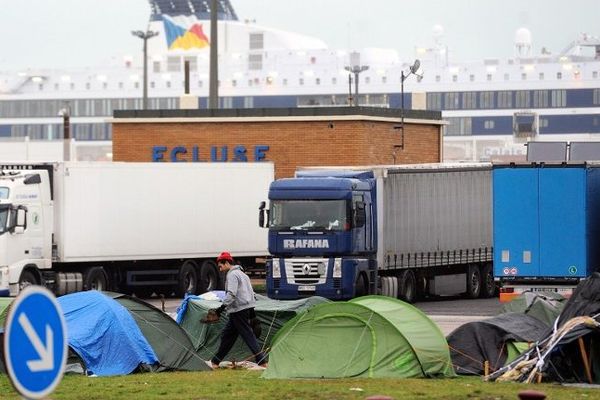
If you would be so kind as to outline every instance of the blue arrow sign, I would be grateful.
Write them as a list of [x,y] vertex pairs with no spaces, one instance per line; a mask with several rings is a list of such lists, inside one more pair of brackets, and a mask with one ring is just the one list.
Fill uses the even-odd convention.
[[54,390],[61,380],[65,369],[67,354],[67,336],[65,320],[59,304],[56,299],[50,291],[40,286],[29,286],[22,291],[12,304],[7,319],[4,341],[6,368],[15,389],[23,396],[30,399],[41,399],[48,396]]

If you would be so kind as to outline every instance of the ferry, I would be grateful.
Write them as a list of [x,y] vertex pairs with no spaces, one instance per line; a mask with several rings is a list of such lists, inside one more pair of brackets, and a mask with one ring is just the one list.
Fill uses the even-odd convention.
[[[441,26],[433,27],[431,47],[416,47],[415,55],[400,54],[394,49],[369,48],[344,50],[330,48],[318,38],[263,26],[239,18],[229,0],[218,0],[219,108],[242,108],[360,106],[441,110],[447,123],[444,130],[444,160],[449,161],[518,160],[524,158],[527,141],[600,141],[600,38],[585,33],[568,43],[562,51],[552,53],[545,49],[534,55],[530,31],[523,27],[514,34],[514,57],[460,62],[451,59]],[[50,143],[59,143],[63,135],[63,115],[69,114],[71,134],[77,144],[77,158],[110,160],[111,120],[114,110],[143,108],[143,56],[136,57],[124,57],[116,64],[64,70],[37,67],[22,71],[0,71],[0,159],[24,158],[56,158],[58,153],[39,151]],[[156,34],[147,40],[148,109],[178,109],[184,92],[184,64],[190,67],[190,95],[197,97],[198,108],[208,107],[210,35],[210,0],[149,0],[151,13],[147,30]],[[27,149],[24,156],[9,145]]]

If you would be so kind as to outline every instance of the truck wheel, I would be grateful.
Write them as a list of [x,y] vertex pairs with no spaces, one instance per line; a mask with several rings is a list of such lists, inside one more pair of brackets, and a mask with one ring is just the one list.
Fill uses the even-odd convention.
[[195,262],[189,260],[184,262],[180,269],[178,277],[178,282],[176,292],[177,297],[184,297],[188,293],[193,294],[197,294],[198,284],[197,270],[197,266]]
[[39,285],[39,283],[34,273],[28,270],[24,270],[21,274],[20,278],[19,279],[19,291],[21,291],[25,288],[29,286],[35,285]]
[[356,279],[355,286],[355,297],[359,297],[364,296],[368,293],[368,286],[367,286],[364,274],[360,273],[359,273]]
[[403,300],[409,303],[413,303],[416,299],[417,296],[416,281],[413,271],[409,270],[404,270],[400,276],[399,283],[398,297]]
[[482,286],[481,290],[480,297],[485,298],[490,298],[496,296],[496,285],[494,281],[492,266],[490,263],[483,265],[482,272]]
[[92,267],[87,269],[84,275],[84,281],[83,290],[93,290],[104,291],[108,290],[108,278],[106,273],[103,267]]
[[473,299],[478,298],[481,290],[481,281],[482,283],[480,268],[476,265],[471,265],[468,267],[467,278],[467,294],[466,292],[467,297]]
[[214,290],[218,289],[219,280],[219,276],[216,265],[211,261],[204,261],[201,267],[200,272],[200,278],[198,284],[199,293],[203,293]]

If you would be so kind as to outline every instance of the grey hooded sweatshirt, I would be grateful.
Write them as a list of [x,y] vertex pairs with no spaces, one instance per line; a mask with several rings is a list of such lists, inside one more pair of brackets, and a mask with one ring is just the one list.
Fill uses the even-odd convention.
[[243,271],[240,265],[235,265],[227,272],[225,289],[226,291],[226,296],[223,302],[226,307],[228,313],[233,313],[255,307],[256,303],[253,290],[250,279]]

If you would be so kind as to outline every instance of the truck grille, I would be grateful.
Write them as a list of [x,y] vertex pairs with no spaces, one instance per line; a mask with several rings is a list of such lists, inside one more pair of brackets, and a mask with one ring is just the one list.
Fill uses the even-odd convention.
[[[289,284],[308,285],[323,284],[326,280],[328,265],[328,259],[321,259],[312,258],[308,259],[297,259],[285,260],[285,268],[287,279]],[[318,273],[321,269],[322,274]]]

